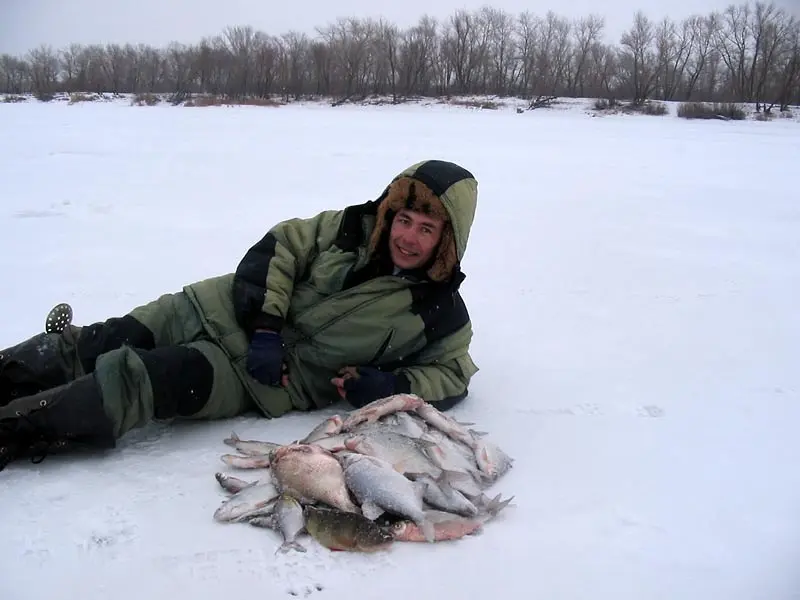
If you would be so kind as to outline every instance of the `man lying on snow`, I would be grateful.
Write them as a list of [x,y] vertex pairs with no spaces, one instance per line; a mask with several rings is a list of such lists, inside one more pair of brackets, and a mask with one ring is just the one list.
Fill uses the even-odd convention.
[[395,177],[377,200],[277,224],[247,252],[234,273],[194,283],[132,310],[128,315],[81,327],[72,325],[69,306],[42,333],[0,353],[0,469],[19,457],[43,458],[47,452],[81,446],[112,449],[123,434],[154,419],[218,419],[232,417],[256,408],[271,419],[294,409],[304,411],[326,406],[344,397],[354,408],[395,393],[412,392],[445,411],[466,396],[469,380],[478,370],[468,353],[473,328],[458,289],[464,277],[459,266],[464,254],[477,203],[477,181],[470,172],[451,162],[431,160],[417,163]]

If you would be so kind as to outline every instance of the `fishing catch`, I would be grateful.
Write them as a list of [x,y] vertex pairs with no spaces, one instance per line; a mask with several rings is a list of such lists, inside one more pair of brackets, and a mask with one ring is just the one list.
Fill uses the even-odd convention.
[[437,542],[455,540],[477,533],[514,499],[485,493],[512,467],[513,459],[469,424],[460,423],[414,394],[398,394],[374,401],[343,416],[336,415],[326,418],[303,438],[285,444],[259,440],[241,440],[235,432],[223,442],[240,454],[223,454],[220,459],[234,469],[267,469],[267,473],[251,482],[219,471],[214,478],[229,495],[214,512],[214,520],[224,523],[245,522],[277,531],[283,537],[279,552],[306,551],[301,539],[304,533],[324,547],[338,551],[373,552],[387,549],[395,542]]

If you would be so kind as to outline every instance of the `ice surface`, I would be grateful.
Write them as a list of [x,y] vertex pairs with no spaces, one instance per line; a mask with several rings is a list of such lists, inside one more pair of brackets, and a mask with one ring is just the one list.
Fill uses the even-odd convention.
[[[295,439],[335,410],[271,421],[248,416],[224,422],[150,427],[126,436],[116,450],[100,456],[48,457],[43,463],[15,462],[0,474],[0,598],[216,599],[238,597],[407,598],[508,598],[641,600],[800,599],[800,469],[800,293],[800,210],[797,165],[800,127],[796,122],[690,122],[671,116],[588,116],[584,110],[480,111],[440,106],[232,108],[131,107],[121,103],[75,105],[30,103],[0,106],[0,265],[3,275],[1,348],[41,330],[50,307],[70,301],[80,324],[115,316],[194,280],[233,270],[244,253],[276,221],[373,199],[399,170],[425,157],[455,160],[474,172],[479,181],[479,206],[466,258],[463,291],[474,325],[473,357],[480,367],[467,401],[453,412],[459,420],[474,422],[517,461],[494,490],[515,497],[515,506],[477,536],[451,543],[397,545],[388,553],[371,556],[330,553],[311,543],[307,554],[275,555],[280,536],[248,525],[215,523],[211,515],[224,497],[213,472],[233,471],[219,460],[228,433],[280,442]],[[261,472],[236,472],[249,480]]]

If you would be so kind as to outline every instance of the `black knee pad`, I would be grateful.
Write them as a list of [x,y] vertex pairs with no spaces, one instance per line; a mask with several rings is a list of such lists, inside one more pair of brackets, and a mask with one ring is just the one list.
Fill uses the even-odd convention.
[[147,350],[153,349],[155,345],[153,332],[130,315],[111,319],[82,327],[77,343],[77,353],[84,371],[88,373],[94,371],[96,360],[100,355],[125,345],[138,349]]
[[154,416],[158,419],[168,419],[177,416],[192,416],[201,410],[209,400],[214,380],[213,367],[204,354],[197,349],[183,346],[169,346],[146,351],[135,349],[144,364],[150,379],[154,402]]

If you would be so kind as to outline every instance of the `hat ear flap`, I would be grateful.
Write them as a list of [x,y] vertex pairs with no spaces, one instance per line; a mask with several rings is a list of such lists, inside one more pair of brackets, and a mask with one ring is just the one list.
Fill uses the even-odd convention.
[[394,216],[394,211],[389,207],[389,203],[384,201],[379,206],[377,210],[375,223],[368,243],[368,255],[373,256],[377,251],[384,235],[387,234]]
[[438,282],[446,281],[450,276],[458,263],[458,259],[452,226],[448,223],[444,227],[435,258],[427,273],[431,280]]

